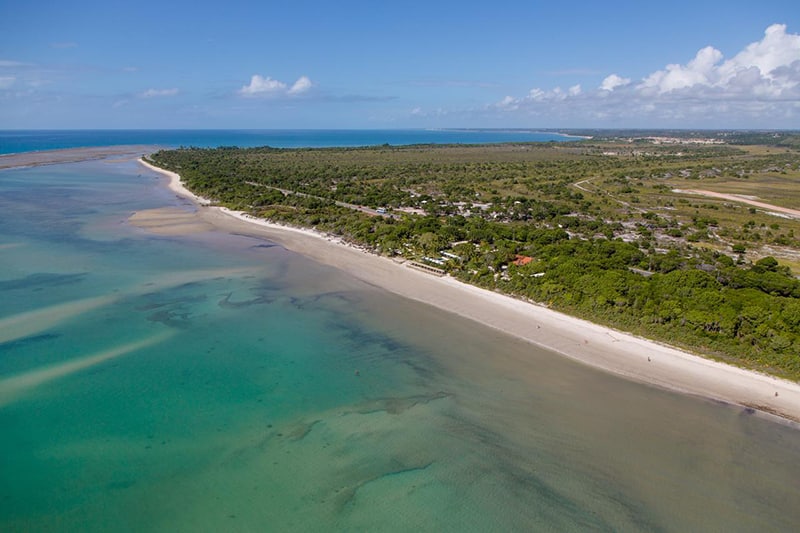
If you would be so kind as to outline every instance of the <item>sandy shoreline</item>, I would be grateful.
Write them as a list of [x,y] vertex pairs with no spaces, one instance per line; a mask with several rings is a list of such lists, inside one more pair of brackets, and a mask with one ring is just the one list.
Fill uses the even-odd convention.
[[[207,199],[196,196],[183,186],[179,175],[153,166],[140,159],[144,166],[169,178],[169,188],[178,196],[192,200],[198,206],[195,212],[171,208],[164,208],[136,213],[129,222],[148,231],[164,234],[183,234],[216,229],[220,231],[263,237],[314,260],[343,270],[361,280],[394,293],[464,317],[597,368],[637,381],[668,389],[751,408],[795,423],[800,422],[800,384],[720,363],[519,300],[463,283],[449,277],[438,277],[409,268],[398,262],[371,254],[315,231],[281,226],[222,208],[211,206]],[[0,168],[72,162],[115,156],[140,156],[147,152],[140,146],[65,150],[0,156]]]
[[179,196],[191,199],[199,204],[198,215],[202,221],[221,230],[265,237],[287,248],[319,262],[339,268],[364,281],[392,292],[478,322],[589,365],[637,381],[681,392],[739,405],[800,422],[800,384],[731,366],[691,354],[513,298],[466,284],[449,277],[438,277],[409,268],[395,261],[368,253],[311,230],[285,227],[222,208],[210,207],[207,199],[197,197],[183,186],[178,175],[142,162],[145,166],[169,177],[169,187]]

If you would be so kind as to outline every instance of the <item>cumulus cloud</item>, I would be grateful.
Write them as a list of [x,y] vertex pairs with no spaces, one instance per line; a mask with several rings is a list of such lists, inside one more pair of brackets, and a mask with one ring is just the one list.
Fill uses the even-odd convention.
[[307,93],[313,86],[313,82],[306,76],[302,76],[295,81],[290,87],[284,82],[267,77],[263,77],[257,74],[252,76],[249,84],[242,87],[238,92],[241,95],[247,97],[274,97],[297,96]]
[[722,53],[712,47],[708,46],[699,51],[691,61],[685,65],[672,64],[668,65],[665,70],[656,71],[645,78],[638,88],[644,90],[655,90],[658,94],[662,94],[679,89],[700,85],[710,86],[716,76],[716,65],[722,58]]
[[599,88],[604,91],[612,91],[618,87],[621,87],[627,85],[631,82],[631,78],[625,78],[621,77],[616,74],[611,74],[604,79],[601,84]]
[[566,91],[559,87],[549,90],[544,90],[540,88],[531,89],[527,95],[521,98],[517,98],[510,96],[506,96],[494,105],[498,108],[505,110],[516,110],[528,103],[547,103],[562,102],[569,98],[579,97],[582,93],[581,85],[577,84],[568,88]]
[[504,112],[526,113],[530,115],[558,119],[569,118],[587,125],[593,121],[615,121],[630,124],[637,120],[640,125],[670,124],[676,126],[694,127],[699,124],[720,124],[736,120],[745,121],[731,127],[786,127],[798,124],[800,113],[800,35],[788,33],[786,25],[774,24],[767,28],[761,40],[753,42],[729,59],[713,46],[702,47],[688,62],[669,64],[635,82],[617,73],[606,76],[595,90],[583,91],[578,85],[565,91],[558,87],[551,89],[534,88],[522,97],[507,96],[486,109]]
[[723,61],[723,53],[710,46],[701,49],[692,60],[685,65],[670,64],[663,70],[656,71],[642,81],[637,88],[645,92],[654,91],[661,95],[681,92],[703,95],[712,93],[720,97],[774,98],[797,97],[800,80],[796,73],[800,67],[800,35],[786,33],[786,25],[774,24],[766,29],[763,39],[750,45],[730,59]]
[[500,101],[492,105],[499,110],[504,111],[515,111],[519,109],[519,104],[521,99],[517,98],[507,95]]
[[240,94],[247,96],[263,95],[274,94],[286,91],[287,87],[285,83],[275,80],[269,77],[264,78],[259,75],[253,75],[250,84],[242,87],[240,90]]
[[137,95],[141,98],[149,98],[166,97],[178,95],[179,91],[177,88],[163,89],[152,89],[152,88],[142,92]]
[[763,76],[770,77],[778,69],[794,64],[800,60],[800,35],[786,33],[787,25],[775,24],[766,29],[764,38],[760,41],[751,44],[733,58],[720,66],[720,72],[724,77],[731,78],[738,69],[756,67]]
[[309,91],[313,85],[310,79],[306,76],[301,76],[292,86],[287,93],[291,95],[296,95],[305,93]]

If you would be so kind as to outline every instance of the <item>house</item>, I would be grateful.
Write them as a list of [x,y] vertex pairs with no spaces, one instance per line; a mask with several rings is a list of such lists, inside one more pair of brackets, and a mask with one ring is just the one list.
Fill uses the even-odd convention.
[[517,266],[523,266],[528,264],[533,261],[533,258],[531,257],[517,254],[515,259],[512,263]]

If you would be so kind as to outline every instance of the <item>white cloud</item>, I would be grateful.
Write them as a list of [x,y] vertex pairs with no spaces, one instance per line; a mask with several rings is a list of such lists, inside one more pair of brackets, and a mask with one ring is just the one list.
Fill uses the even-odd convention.
[[302,76],[295,81],[290,88],[286,83],[267,77],[263,77],[259,75],[253,75],[249,84],[242,87],[238,92],[241,95],[247,97],[276,97],[297,96],[307,93],[313,86],[313,82],[306,76]]
[[500,101],[492,106],[505,111],[515,111],[527,106],[543,103],[553,103],[562,102],[569,98],[578,97],[582,92],[580,84],[570,87],[566,92],[559,87],[549,90],[544,90],[540,88],[531,89],[527,95],[521,98],[517,98],[510,96],[506,96]]
[[554,101],[563,101],[569,96],[577,96],[580,92],[580,85],[570,88],[568,92],[564,92],[559,86],[549,91],[538,88],[532,89],[524,100],[539,102]]
[[512,97],[507,95],[499,102],[495,106],[502,110],[513,111],[519,108],[520,99]]
[[141,98],[150,98],[174,96],[180,92],[177,88],[171,88],[169,89],[149,89],[137,95]]
[[16,79],[16,78],[12,76],[0,76],[0,89],[5,89],[11,87],[14,83]]
[[416,119],[424,118],[422,119],[437,119],[449,116],[451,113],[451,111],[439,107],[429,111],[424,110],[420,107],[414,107],[408,114]]
[[625,78],[621,77],[616,74],[611,74],[604,79],[601,84],[599,88],[605,91],[612,91],[618,87],[621,87],[627,85],[631,82],[631,78]]
[[285,91],[287,87],[286,84],[268,77],[264,78],[259,75],[253,75],[250,84],[242,87],[239,92],[245,96],[265,95],[279,93]]
[[599,123],[606,125],[620,124],[645,127],[668,125],[672,127],[725,127],[796,127],[800,122],[800,35],[788,33],[786,25],[776,24],[767,28],[762,39],[748,45],[728,60],[713,45],[702,48],[685,64],[674,63],[653,72],[636,82],[616,73],[606,76],[595,90],[584,91],[577,85],[565,91],[558,87],[552,89],[534,88],[522,97],[507,96],[497,103],[485,107],[486,112],[502,112],[504,116],[545,118],[559,124],[568,121],[577,126]]
[[638,88],[645,90],[655,90],[659,95],[676,90],[699,85],[712,86],[718,77],[716,64],[722,59],[722,52],[708,45],[699,51],[694,58],[686,66],[675,64],[667,65],[666,70],[657,71],[645,78]]
[[297,95],[305,93],[309,91],[313,85],[310,79],[306,76],[301,76],[292,86],[289,90],[287,94],[293,95]]
[[800,61],[800,35],[786,34],[786,25],[774,24],[766,29],[764,38],[760,41],[752,43],[734,57],[721,65],[719,69],[721,76],[730,79],[737,70],[757,67],[763,77],[772,78],[774,71]]
[[800,82],[797,72],[800,64],[800,35],[786,34],[786,25],[774,24],[766,29],[764,37],[761,41],[753,42],[732,58],[721,63],[724,54],[709,45],[699,51],[693,60],[685,65],[668,65],[665,70],[656,71],[646,78],[638,87],[644,91],[653,90],[660,94],[683,90],[698,92],[709,89],[720,95],[737,95],[747,97],[770,98],[782,98],[794,92]]

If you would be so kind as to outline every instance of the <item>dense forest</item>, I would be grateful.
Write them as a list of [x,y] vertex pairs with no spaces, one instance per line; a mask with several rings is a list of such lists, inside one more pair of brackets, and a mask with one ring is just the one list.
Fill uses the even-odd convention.
[[[361,245],[378,254],[402,257],[432,266],[459,279],[709,356],[800,380],[800,282],[794,275],[800,268],[800,218],[745,202],[756,197],[763,204],[786,208],[800,205],[800,159],[797,136],[758,134],[733,138],[666,138],[663,133],[657,137],[594,139],[571,143],[296,149],[253,148],[184,149],[161,151],[151,156],[153,164],[179,173],[190,189],[220,205],[282,223],[315,228]],[[734,200],[702,196],[697,190],[735,195]]]

